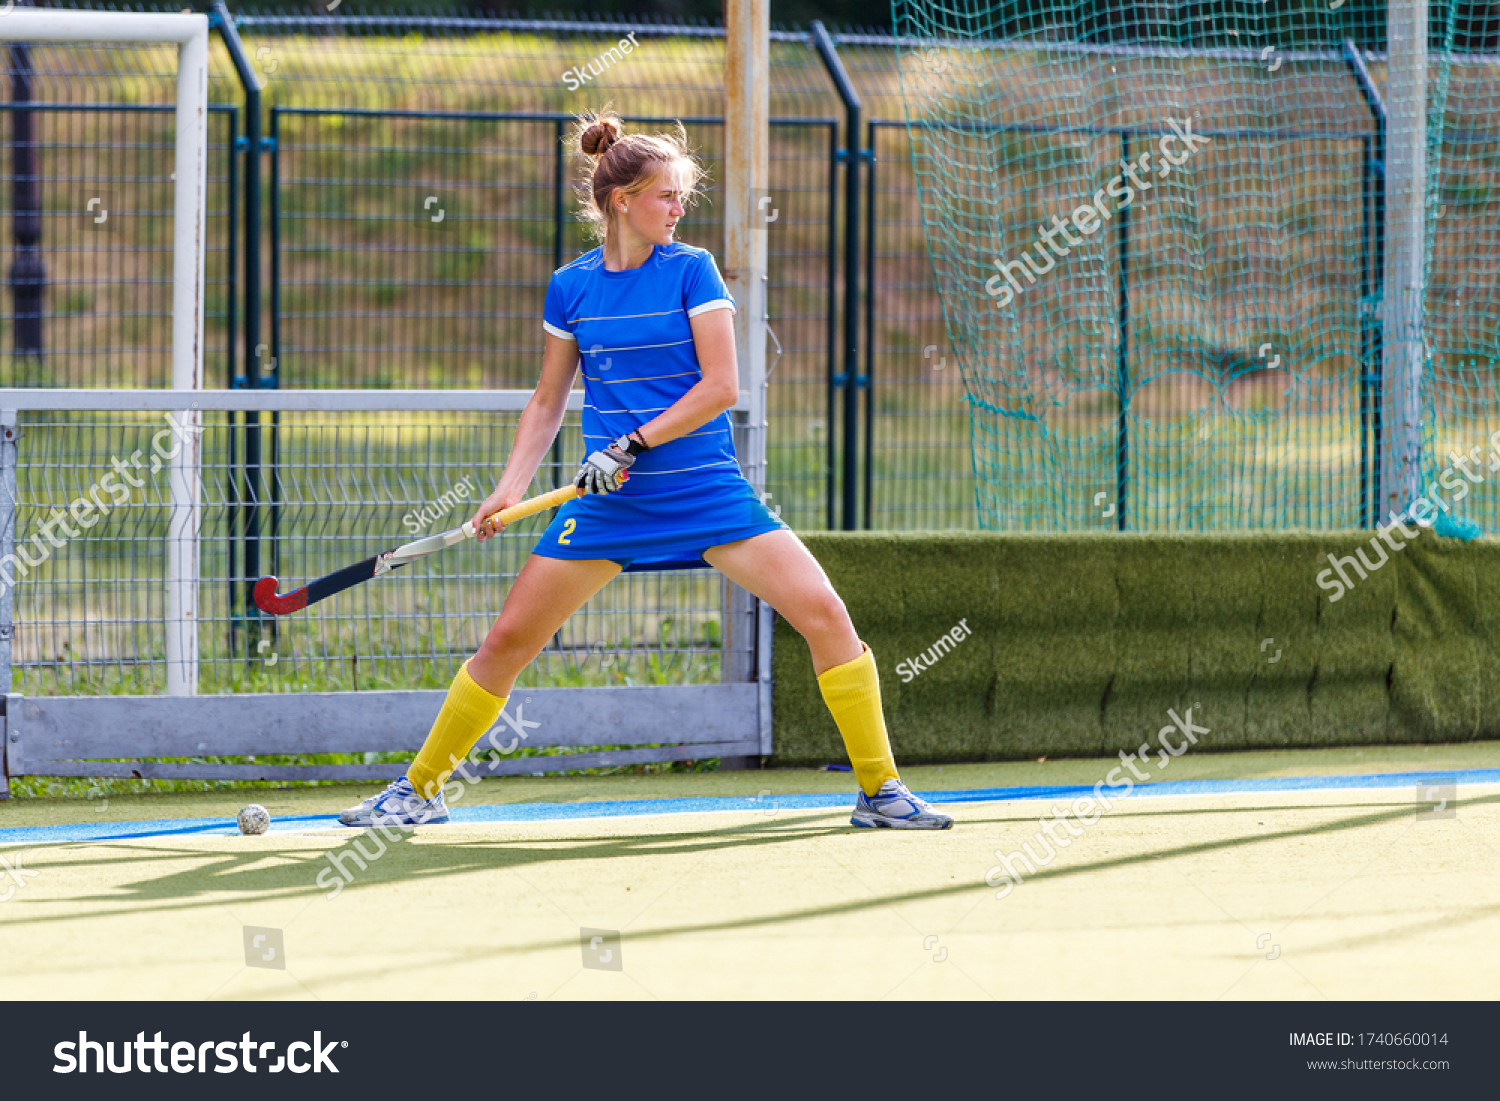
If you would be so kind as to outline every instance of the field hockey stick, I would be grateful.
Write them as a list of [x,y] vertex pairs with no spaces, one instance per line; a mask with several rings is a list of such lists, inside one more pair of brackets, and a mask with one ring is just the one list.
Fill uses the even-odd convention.
[[[253,602],[263,611],[278,616],[290,614],[354,586],[474,537],[476,533],[472,521],[466,521],[462,526],[414,541],[313,581],[301,588],[284,595],[277,594],[278,579],[274,576],[262,577],[253,588]],[[523,501],[496,514],[492,519],[503,525],[566,503],[582,495],[582,489],[569,485]]]

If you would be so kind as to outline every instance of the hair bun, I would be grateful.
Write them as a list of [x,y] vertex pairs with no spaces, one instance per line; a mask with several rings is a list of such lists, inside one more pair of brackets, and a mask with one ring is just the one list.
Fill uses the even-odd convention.
[[606,116],[596,120],[584,130],[580,137],[580,146],[584,154],[591,157],[601,157],[622,137],[622,129],[618,119]]

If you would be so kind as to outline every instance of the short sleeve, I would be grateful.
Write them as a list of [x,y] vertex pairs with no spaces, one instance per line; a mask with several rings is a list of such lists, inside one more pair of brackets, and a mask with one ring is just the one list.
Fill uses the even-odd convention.
[[546,331],[561,339],[576,342],[576,335],[569,329],[564,304],[562,286],[555,272],[549,282],[544,305],[543,325]]
[[734,312],[735,304],[711,254],[704,251],[699,262],[690,269],[684,290],[684,307],[689,318],[714,310],[727,309]]

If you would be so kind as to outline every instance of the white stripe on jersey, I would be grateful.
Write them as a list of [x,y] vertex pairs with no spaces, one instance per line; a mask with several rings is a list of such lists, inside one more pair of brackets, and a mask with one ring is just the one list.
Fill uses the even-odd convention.
[[701,376],[701,371],[694,371],[660,376],[648,376],[629,378],[621,378],[613,380],[588,376],[585,372],[583,377],[587,380],[607,385],[614,385],[635,383],[643,381],[651,381],[675,377],[696,376]]
[[[720,309],[734,309],[734,300],[708,252],[676,244],[655,250],[635,279],[617,280],[596,250],[561,268],[549,288],[544,320],[572,335],[585,389],[582,440],[590,451],[602,448],[623,429],[658,416],[704,377],[693,340],[694,316]],[[738,472],[731,418],[723,415],[661,446],[665,450],[640,457],[631,475]],[[656,407],[638,405],[638,399],[666,402]],[[636,370],[655,370],[658,374],[630,378]],[[621,345],[605,343],[620,338],[641,343]],[[663,460],[684,464],[659,470]]]
[[622,320],[645,317],[666,316],[684,312],[681,308],[675,310],[627,315],[611,315],[595,317],[580,317],[571,319],[570,323],[576,323],[583,321]]
[[599,354],[605,352],[636,350],[643,350],[657,348],[674,347],[694,343],[693,338],[687,340],[648,345],[632,346],[614,346],[592,345],[587,350],[589,354]]

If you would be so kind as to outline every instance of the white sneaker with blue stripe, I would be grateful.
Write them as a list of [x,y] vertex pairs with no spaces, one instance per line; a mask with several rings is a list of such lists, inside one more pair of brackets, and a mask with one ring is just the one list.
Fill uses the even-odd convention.
[[911,793],[899,779],[886,779],[875,796],[867,796],[861,791],[851,819],[853,826],[865,827],[930,830],[949,829],[953,823],[951,816],[938,811],[925,801]]
[[341,813],[338,820],[345,826],[365,828],[383,826],[403,827],[408,826],[445,824],[449,822],[449,815],[441,791],[431,800],[424,800],[416,792],[408,778],[402,777],[388,786],[384,791]]

